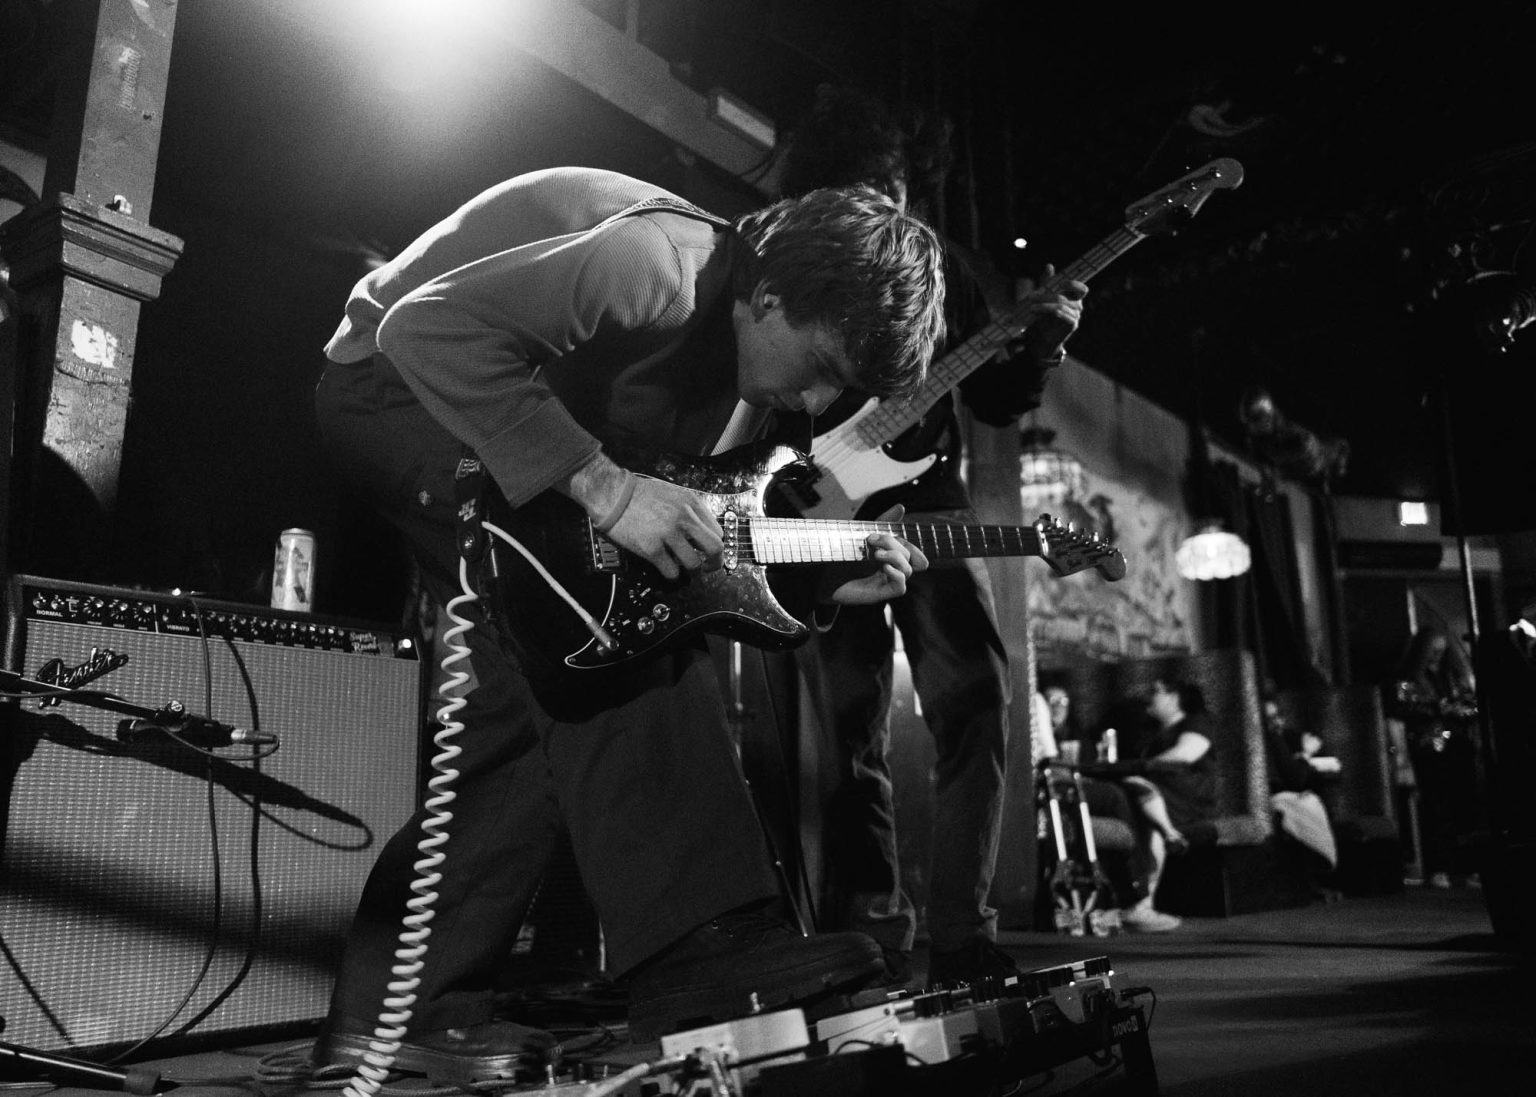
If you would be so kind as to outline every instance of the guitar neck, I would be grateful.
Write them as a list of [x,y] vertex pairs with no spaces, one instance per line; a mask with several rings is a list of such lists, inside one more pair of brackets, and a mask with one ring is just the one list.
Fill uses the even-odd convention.
[[[857,434],[870,449],[892,441],[912,426],[965,377],[985,363],[1014,338],[1026,307],[1021,304],[986,326],[931,366],[924,384],[907,400],[882,400],[874,410],[859,421]],[[1120,228],[1052,279],[1049,285],[1075,280],[1087,282],[1145,237],[1132,229]]]
[[863,561],[868,558],[867,536],[876,533],[891,533],[918,547],[930,560],[1004,556],[1043,556],[1047,545],[1040,531],[1033,526],[962,525],[947,523],[890,523],[762,517],[757,515],[749,520],[747,534],[757,564],[802,564]]

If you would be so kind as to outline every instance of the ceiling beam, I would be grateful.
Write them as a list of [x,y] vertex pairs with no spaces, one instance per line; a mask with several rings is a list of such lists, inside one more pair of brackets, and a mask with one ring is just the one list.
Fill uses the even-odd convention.
[[[667,61],[625,33],[571,0],[530,0],[507,9],[512,44],[688,151],[707,160],[766,195],[771,181],[762,169],[770,151],[721,124],[712,115],[710,97],[693,90],[675,77]],[[764,177],[748,179],[752,172]]]

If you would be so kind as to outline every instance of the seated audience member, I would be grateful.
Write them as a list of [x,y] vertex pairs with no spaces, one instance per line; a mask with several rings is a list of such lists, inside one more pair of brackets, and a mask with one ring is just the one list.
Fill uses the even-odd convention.
[[1271,801],[1280,831],[1320,858],[1311,865],[1314,888],[1326,897],[1330,891],[1321,863],[1326,862],[1328,872],[1338,867],[1337,844],[1327,805],[1321,793],[1333,785],[1340,770],[1338,759],[1322,753],[1323,742],[1315,733],[1294,728],[1284,717],[1276,700],[1267,696],[1262,703],[1263,726]]
[[1148,897],[1126,912],[1123,924],[1131,930],[1153,931],[1175,928],[1179,920],[1153,908],[1152,900],[1169,853],[1182,853],[1190,844],[1188,833],[1208,834],[1208,830],[1195,825],[1209,821],[1215,813],[1215,774],[1203,694],[1196,685],[1157,679],[1145,708],[1153,722],[1140,739],[1138,756],[1146,765],[1146,776],[1129,776],[1124,779],[1126,790],[1139,812],[1150,864]]
[[1050,730],[1055,742],[1059,745],[1065,742],[1074,742],[1080,744],[1077,749],[1080,760],[1091,760],[1093,752],[1075,718],[1072,708],[1070,695],[1065,684],[1046,675],[1041,675],[1040,694],[1048,714]]
[[[1151,909],[1152,863],[1144,821],[1119,782],[1080,774],[1079,789],[1092,819],[1117,820],[1130,829],[1136,845],[1129,851],[1098,846],[1099,861],[1121,904],[1120,925],[1141,931],[1173,929],[1179,920]],[[1037,762],[1059,758],[1061,743],[1078,743],[1082,761],[1092,761],[1091,739],[1080,732],[1072,715],[1071,697],[1064,684],[1048,679],[1036,699],[1040,732],[1036,737],[1034,756]],[[1141,914],[1130,914],[1139,909]]]
[[1328,791],[1336,787],[1341,768],[1339,759],[1326,752],[1324,740],[1312,731],[1298,728],[1285,718],[1276,699],[1266,697],[1262,704],[1262,711],[1271,791],[1312,791],[1328,802]]

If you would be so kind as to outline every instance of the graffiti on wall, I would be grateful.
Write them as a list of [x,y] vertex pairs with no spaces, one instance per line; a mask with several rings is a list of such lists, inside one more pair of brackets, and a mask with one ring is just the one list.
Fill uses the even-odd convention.
[[1173,559],[1184,532],[1180,511],[1134,487],[1085,471],[1063,499],[1053,502],[1052,517],[1095,531],[1120,549],[1127,561],[1127,574],[1117,582],[1108,582],[1092,571],[1061,579],[1043,577],[1030,582],[1026,596],[1032,634],[1043,658],[1056,654],[1113,660],[1192,650],[1191,619],[1194,608],[1193,594],[1178,574]]

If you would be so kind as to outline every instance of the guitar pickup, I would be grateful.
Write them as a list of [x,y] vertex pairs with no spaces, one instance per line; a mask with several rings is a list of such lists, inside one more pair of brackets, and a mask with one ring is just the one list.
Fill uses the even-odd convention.
[[597,532],[589,523],[590,565],[593,571],[597,573],[613,574],[619,572],[622,566],[621,548]]

